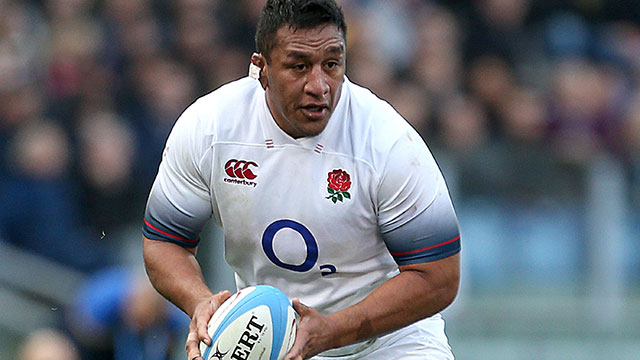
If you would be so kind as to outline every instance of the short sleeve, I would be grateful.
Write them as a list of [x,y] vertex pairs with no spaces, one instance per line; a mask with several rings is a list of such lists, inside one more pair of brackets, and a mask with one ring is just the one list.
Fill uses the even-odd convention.
[[380,182],[378,194],[378,215],[379,227],[386,245],[396,262],[400,265],[433,261],[453,255],[460,251],[460,237],[457,219],[444,178],[435,160],[423,140],[413,129],[409,129],[406,134],[398,139],[390,150]]
[[157,175],[150,192],[144,216],[143,233],[149,239],[168,241],[187,247],[196,247],[199,241],[199,235],[205,225],[212,215],[212,209],[210,193],[205,170],[203,170],[203,160],[210,148],[207,144],[206,137],[198,127],[199,122],[195,105],[191,105],[180,117],[169,135]]

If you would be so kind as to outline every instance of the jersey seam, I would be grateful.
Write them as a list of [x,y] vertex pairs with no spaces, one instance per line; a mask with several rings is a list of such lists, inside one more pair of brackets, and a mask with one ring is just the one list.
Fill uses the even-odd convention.
[[[376,174],[376,180],[377,178],[377,171],[375,171],[375,167],[368,161],[362,158],[348,155],[341,152],[323,151],[322,154],[337,156],[350,159],[363,163],[371,170]],[[212,147],[216,145],[239,145],[257,147],[265,147],[265,144],[253,143],[248,143],[229,141],[221,141],[212,143]],[[315,148],[307,148],[299,145],[293,144],[274,144],[272,148],[298,148],[310,152],[314,152]]]

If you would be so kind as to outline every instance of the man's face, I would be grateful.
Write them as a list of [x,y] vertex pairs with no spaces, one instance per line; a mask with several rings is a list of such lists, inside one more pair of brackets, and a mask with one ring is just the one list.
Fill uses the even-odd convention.
[[280,28],[276,34],[277,44],[272,50],[270,63],[262,67],[263,84],[266,88],[267,102],[276,122],[286,133],[295,138],[314,136],[322,132],[337,104],[340,94],[345,72],[345,44],[343,35],[337,26],[324,25],[309,29],[292,30],[288,25]]

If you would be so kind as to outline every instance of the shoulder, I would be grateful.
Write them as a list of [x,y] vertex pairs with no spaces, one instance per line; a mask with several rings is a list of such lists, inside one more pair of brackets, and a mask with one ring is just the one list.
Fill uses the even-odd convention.
[[199,98],[188,108],[186,112],[190,112],[199,116],[215,120],[216,117],[223,116],[228,117],[250,108],[254,100],[256,93],[263,91],[258,81],[249,77],[245,77],[226,84]]
[[262,91],[259,82],[251,78],[246,77],[229,83],[199,98],[186,109],[176,122],[170,137],[185,139],[213,141],[220,132],[222,127],[232,126],[238,121],[247,117],[247,113],[254,111],[253,106],[256,93]]
[[392,150],[400,144],[414,144],[416,149],[422,152],[427,148],[423,140],[416,130],[398,113],[392,105],[372,92],[368,89],[345,80],[345,89],[348,93],[348,112],[350,119],[350,132],[353,143],[357,145],[364,157],[371,157],[376,163],[383,164]]
[[370,131],[377,135],[378,142],[386,140],[389,142],[404,135],[408,132],[415,132],[413,128],[396,110],[389,102],[379,97],[370,90],[347,80],[345,83],[345,87],[349,94],[349,109],[353,114],[356,121],[354,125],[364,131]]
[[245,77],[225,84],[198,99],[196,102],[200,107],[206,107],[213,106],[225,109],[237,107],[238,104],[232,102],[250,102],[257,90],[261,88],[260,84],[256,79]]

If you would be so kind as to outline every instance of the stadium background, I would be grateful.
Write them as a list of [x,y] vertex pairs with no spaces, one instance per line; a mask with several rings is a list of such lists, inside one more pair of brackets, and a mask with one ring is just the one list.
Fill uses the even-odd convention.
[[[640,3],[599,0],[522,0],[432,1],[422,0],[339,0],[348,18],[348,76],[391,102],[421,133],[436,156],[448,182],[459,216],[463,240],[461,293],[446,315],[451,344],[458,359],[640,359],[640,84]],[[41,329],[56,328],[83,349],[83,359],[105,359],[130,345],[125,329],[148,328],[162,311],[147,312],[129,307],[159,308],[144,286],[125,288],[141,273],[140,225],[144,203],[168,133],[177,116],[193,99],[245,74],[252,51],[255,20],[264,1],[162,0],[0,0],[0,359],[13,359],[24,340]],[[206,232],[219,241],[205,241],[199,254],[212,289],[232,289],[229,269],[221,263],[219,231],[211,226]],[[82,306],[103,299],[114,300],[90,319]],[[185,328],[179,326],[175,336],[174,358],[182,360]]]

